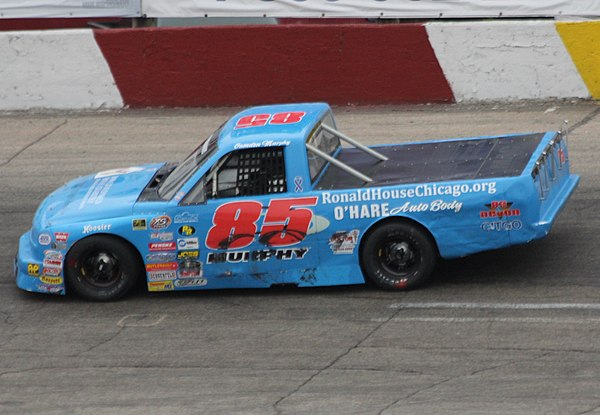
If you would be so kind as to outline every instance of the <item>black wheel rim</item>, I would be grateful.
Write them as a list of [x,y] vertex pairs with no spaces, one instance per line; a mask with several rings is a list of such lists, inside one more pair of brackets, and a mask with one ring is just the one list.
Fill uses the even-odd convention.
[[382,243],[378,252],[379,260],[383,269],[392,276],[399,278],[405,278],[412,274],[418,268],[420,261],[420,252],[417,245],[409,239],[394,237],[389,237]]
[[118,258],[111,253],[104,250],[90,251],[83,255],[78,268],[79,274],[86,283],[98,288],[105,288],[113,285],[121,279],[121,270]]

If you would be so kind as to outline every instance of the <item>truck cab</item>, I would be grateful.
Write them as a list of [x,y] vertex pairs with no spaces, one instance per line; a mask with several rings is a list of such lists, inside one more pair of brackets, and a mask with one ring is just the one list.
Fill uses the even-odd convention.
[[[322,258],[321,248],[328,249],[330,236],[322,233],[330,224],[324,213],[320,213],[318,191],[313,190],[313,185],[324,171],[327,161],[306,148],[332,158],[340,146],[340,140],[334,135],[320,127],[324,124],[335,129],[335,121],[328,104],[294,104],[287,112],[283,106],[254,108],[236,115],[217,130],[185,160],[176,167],[159,186],[157,196],[161,201],[169,200],[171,215],[176,223],[188,227],[188,235],[183,234],[178,226],[177,244],[178,260],[182,260],[181,255],[186,255],[194,267],[201,267],[203,278],[209,278],[212,286],[231,287],[233,278],[237,287],[267,287],[274,284],[310,285],[316,281],[317,269]],[[136,207],[141,215],[153,207],[143,197]],[[355,272],[345,283],[364,283],[360,272]],[[349,254],[355,250],[346,242],[345,248]],[[357,244],[356,231],[353,246]]]

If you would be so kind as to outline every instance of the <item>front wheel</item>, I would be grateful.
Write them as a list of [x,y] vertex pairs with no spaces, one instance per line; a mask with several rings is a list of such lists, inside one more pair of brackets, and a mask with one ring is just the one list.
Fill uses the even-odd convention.
[[140,278],[142,268],[136,251],[124,240],[108,235],[97,235],[83,239],[73,246],[67,255],[65,263],[65,278],[69,288],[73,289],[78,295],[87,299],[97,301],[112,301],[120,298],[129,292]]
[[433,272],[437,258],[437,251],[434,243],[428,235],[418,227],[405,222],[388,222],[377,227],[368,234],[362,245],[361,254],[361,263],[363,271],[368,279],[380,287],[389,290],[409,290],[420,286],[430,277]]

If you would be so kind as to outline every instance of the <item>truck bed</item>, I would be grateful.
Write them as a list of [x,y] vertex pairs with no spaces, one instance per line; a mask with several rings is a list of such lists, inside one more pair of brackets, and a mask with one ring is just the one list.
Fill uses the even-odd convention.
[[345,148],[340,151],[336,158],[347,165],[374,179],[371,183],[365,183],[334,166],[330,166],[320,179],[317,188],[323,190],[384,186],[406,184],[506,177],[520,175],[545,133],[534,134],[516,135],[413,144],[404,144],[377,147],[375,150],[389,158],[385,162],[372,158],[356,148]]

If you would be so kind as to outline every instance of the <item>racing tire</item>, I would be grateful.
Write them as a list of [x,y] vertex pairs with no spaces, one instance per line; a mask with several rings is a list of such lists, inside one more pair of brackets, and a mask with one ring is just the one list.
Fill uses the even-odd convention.
[[72,289],[79,296],[89,300],[98,301],[114,301],[126,295],[142,277],[143,267],[136,251],[125,241],[117,237],[106,235],[97,235],[83,239],[75,244],[67,254],[65,262],[65,278],[68,288]]
[[378,226],[367,234],[361,249],[361,265],[367,280],[386,290],[409,290],[419,287],[430,278],[436,265],[437,257],[437,248],[431,237],[418,227],[405,222],[389,222]]

